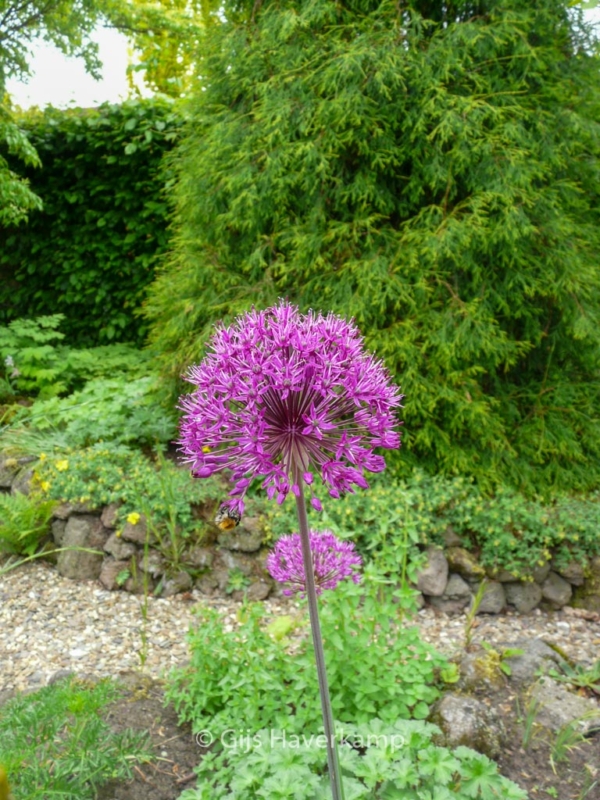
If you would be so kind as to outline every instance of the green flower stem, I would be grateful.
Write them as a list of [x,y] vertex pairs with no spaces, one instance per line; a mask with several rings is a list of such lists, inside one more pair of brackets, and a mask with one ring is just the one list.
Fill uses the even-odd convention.
[[295,482],[301,488],[296,500],[300,534],[301,539],[306,591],[319,686],[324,728],[327,745],[327,760],[333,800],[344,800],[341,773],[335,739],[335,731],[327,678],[321,632],[318,611],[317,596],[315,587],[312,557],[310,546],[308,521],[303,486],[303,480],[299,469],[296,468]]

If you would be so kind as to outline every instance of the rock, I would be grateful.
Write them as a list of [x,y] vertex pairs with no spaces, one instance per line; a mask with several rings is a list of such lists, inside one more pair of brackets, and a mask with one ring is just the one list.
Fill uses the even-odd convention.
[[24,469],[18,473],[12,482],[11,489],[11,494],[15,494],[20,493],[20,494],[29,495],[31,490],[31,483],[33,476],[33,469]]
[[72,514],[93,514],[99,510],[89,502],[79,503],[74,503],[66,502],[58,505],[53,509],[53,517],[62,520],[66,520]]
[[58,554],[57,567],[59,573],[65,577],[77,580],[97,579],[100,574],[104,556],[103,548],[108,538],[108,532],[103,526],[99,518],[92,516],[79,516],[71,515],[66,524],[63,537],[62,546],[66,548],[82,548],[100,551],[99,553],[83,552],[77,549],[64,551]]
[[66,526],[66,521],[59,519],[53,519],[51,525],[51,529],[53,540],[58,547],[62,546],[64,538],[64,534]]
[[216,585],[220,592],[224,592],[227,588],[229,584],[230,580],[230,570],[223,567],[220,567],[212,571],[212,579],[216,581]]
[[450,524],[443,533],[442,538],[444,542],[445,547],[460,547],[462,544],[462,540],[460,536],[456,533],[453,527]]
[[468,652],[461,658],[459,685],[461,689],[465,689],[471,692],[498,691],[506,685],[506,678],[500,667],[501,653],[493,649],[487,651],[480,647],[476,652]]
[[19,464],[16,458],[9,458],[0,461],[0,488],[10,489],[15,479],[19,469]]
[[577,608],[584,609],[590,612],[600,612],[600,556],[597,556],[591,560],[588,568],[586,578],[582,586],[576,588],[573,603]]
[[582,586],[585,580],[584,567],[580,562],[572,561],[566,565],[559,568],[553,562],[552,566],[553,570],[569,583],[575,586]]
[[454,693],[447,693],[434,708],[432,719],[442,730],[445,745],[451,748],[466,746],[492,757],[499,752],[499,736],[493,729],[493,722],[491,714],[483,703],[475,698]]
[[249,552],[254,552],[260,549],[263,539],[263,532],[259,530],[250,531],[241,526],[231,531],[224,531],[219,534],[217,540],[219,545],[224,548],[234,551]]
[[68,680],[76,677],[76,673],[69,669],[65,668],[61,668],[53,673],[48,679],[47,685],[53,685],[59,682]]
[[481,578],[485,576],[485,569],[479,564],[474,556],[465,549],[461,547],[451,547],[447,549],[445,554],[450,570],[457,573],[463,577],[476,578]]
[[122,576],[130,571],[130,562],[116,560],[112,558],[107,558],[103,563],[99,577],[99,581],[107,590],[112,591],[121,588],[125,581],[121,582],[117,580],[120,575]]
[[[121,537],[126,541],[132,542],[143,546],[147,540],[147,524],[145,516],[141,514],[137,523],[126,522],[121,533]],[[151,537],[148,537],[149,542]]]
[[156,587],[156,583],[150,575],[141,571],[137,571],[136,573],[131,575],[126,581],[123,586],[124,590],[130,593],[138,595],[152,595]]
[[532,690],[532,699],[540,704],[536,719],[537,723],[555,734],[564,726],[575,722],[575,729],[583,733],[600,726],[600,708],[595,700],[585,698],[568,691],[564,685],[548,677],[544,677]]
[[252,583],[248,588],[246,594],[248,600],[253,602],[265,600],[269,595],[273,585],[264,580],[260,580]]
[[102,524],[107,528],[113,529],[116,528],[117,523],[119,504],[114,503],[105,507],[102,512],[101,517]]
[[66,520],[69,516],[73,510],[73,506],[69,503],[62,503],[54,507],[53,512],[53,517],[62,520]]
[[[156,578],[164,574],[166,567],[164,558],[161,553],[156,550],[151,549],[146,553],[140,552],[138,556],[138,565],[139,569],[151,575]],[[181,573],[186,575],[189,573]]]
[[211,595],[218,589],[218,579],[214,575],[209,573],[200,577],[196,582],[195,586],[204,594]]
[[125,560],[134,555],[137,551],[136,546],[129,542],[125,542],[113,532],[110,535],[103,549],[117,560]]
[[186,571],[182,571],[167,579],[163,581],[162,597],[168,597],[191,589],[193,582],[191,576]]
[[517,611],[522,614],[526,614],[530,612],[539,605],[542,598],[542,590],[538,584],[534,582],[529,582],[525,583],[508,583],[504,584],[504,588],[507,601],[510,605],[514,606]]
[[542,585],[542,591],[543,597],[551,607],[556,610],[561,608],[570,601],[572,594],[572,588],[569,582],[560,577],[556,572],[551,571]]
[[487,576],[493,580],[503,583],[510,582],[514,582],[519,580],[519,576],[504,569],[488,568],[486,571]]
[[551,568],[550,564],[551,563],[547,562],[540,566],[539,564],[534,567],[531,572],[531,575],[534,581],[539,584],[542,584],[548,576]]
[[189,551],[185,557],[185,562],[191,566],[198,568],[208,568],[212,566],[214,559],[214,555],[213,551],[205,547],[195,547]]
[[458,575],[452,574],[448,580],[444,594],[440,597],[433,596],[428,599],[432,606],[445,613],[450,614],[459,614],[467,607],[471,599],[471,591],[469,585]]
[[237,554],[225,549],[220,549],[218,552],[221,564],[228,570],[238,570],[248,577],[260,567],[255,560],[248,555],[239,553]]
[[[498,614],[506,607],[506,597],[502,583],[497,581],[486,582],[486,584],[483,595],[476,611],[476,614]],[[474,597],[472,603],[476,600]]]
[[418,573],[417,584],[417,588],[425,595],[438,597],[443,595],[448,581],[448,563],[442,551],[438,548],[431,546],[427,548],[427,562],[424,568]]
[[546,643],[540,639],[523,639],[508,643],[503,643],[503,649],[522,649],[523,654],[505,659],[511,671],[510,681],[519,684],[526,684],[535,682],[540,672],[544,673],[551,669],[564,663],[564,659]]

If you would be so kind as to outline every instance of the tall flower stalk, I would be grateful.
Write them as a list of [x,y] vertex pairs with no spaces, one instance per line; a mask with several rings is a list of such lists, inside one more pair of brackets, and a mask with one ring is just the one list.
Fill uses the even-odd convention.
[[260,313],[254,310],[238,318],[230,327],[220,327],[213,336],[205,360],[190,370],[188,379],[196,389],[180,401],[183,412],[181,448],[196,477],[207,477],[220,470],[229,470],[234,484],[226,505],[232,513],[243,514],[245,494],[253,479],[260,478],[268,496],[282,503],[290,491],[296,498],[304,574],[319,683],[333,800],[344,800],[318,615],[317,596],[305,497],[308,492],[312,507],[319,512],[323,506],[317,494],[318,480],[333,499],[368,485],[364,472],[381,472],[385,466],[384,458],[373,449],[400,447],[396,410],[402,397],[380,361],[364,349],[364,341],[354,324],[332,314],[302,313],[285,301]]

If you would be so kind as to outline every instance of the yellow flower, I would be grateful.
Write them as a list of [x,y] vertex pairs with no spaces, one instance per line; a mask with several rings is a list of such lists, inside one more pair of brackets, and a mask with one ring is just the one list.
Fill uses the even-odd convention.
[[41,484],[41,489],[45,492],[47,492],[49,490],[50,486],[51,485],[49,481],[42,481]]
[[42,452],[39,456],[39,460],[43,462],[44,461],[46,460],[47,456],[46,454]]
[[62,459],[64,460],[57,461],[55,466],[58,471],[64,471],[68,470],[69,467],[69,463],[67,459]]
[[133,513],[128,514],[126,518],[127,522],[133,525],[137,525],[140,519],[140,514],[136,512],[131,512]]

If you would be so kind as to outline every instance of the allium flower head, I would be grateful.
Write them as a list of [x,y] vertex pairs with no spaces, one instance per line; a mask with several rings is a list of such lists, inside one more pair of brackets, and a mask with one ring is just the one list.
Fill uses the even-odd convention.
[[[230,469],[234,484],[230,506],[243,513],[245,493],[253,478],[262,477],[269,497],[281,503],[290,491],[299,496],[299,480],[310,486],[316,473],[334,498],[356,487],[368,488],[363,471],[378,472],[385,468],[384,457],[373,452],[375,447],[394,448],[401,446],[396,411],[402,396],[380,361],[364,349],[363,339],[354,324],[332,314],[300,313],[296,307],[283,301],[279,305],[260,312],[254,310],[237,318],[231,326],[218,328],[212,338],[205,360],[191,368],[187,378],[197,389],[182,399],[181,448],[196,477],[206,477],[220,470]],[[318,511],[322,507],[314,494],[310,502]]]
[[[316,591],[319,595],[326,589],[334,589],[342,579],[350,578],[356,583],[360,583],[360,576],[357,571],[362,563],[360,556],[356,554],[353,543],[339,539],[329,530],[318,532],[311,529],[309,537]],[[301,538],[299,534],[292,534],[279,539],[266,560],[266,566],[273,579],[279,582],[289,584],[289,587],[283,590],[283,594],[290,596],[296,593],[304,593],[306,580],[302,555]]]

